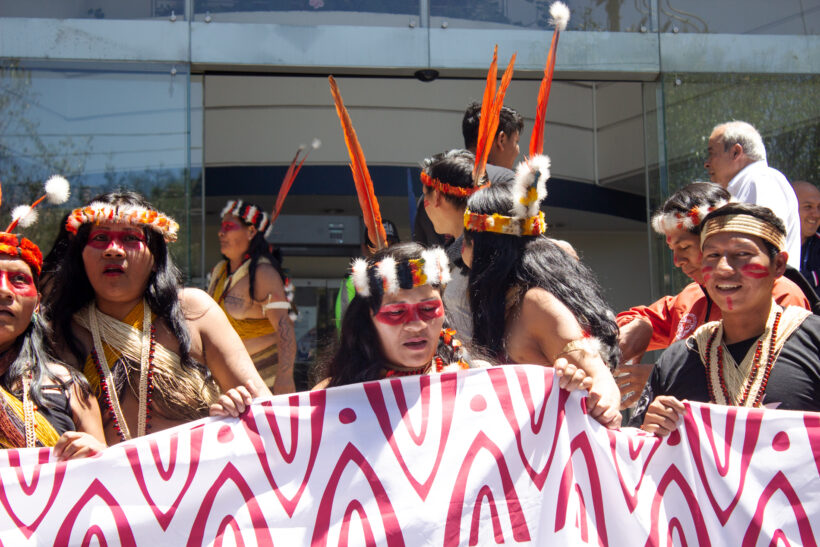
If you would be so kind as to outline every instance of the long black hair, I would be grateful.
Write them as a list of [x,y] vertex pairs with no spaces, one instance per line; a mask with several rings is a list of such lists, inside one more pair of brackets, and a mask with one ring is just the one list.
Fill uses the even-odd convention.
[[[56,334],[64,340],[82,367],[86,357],[77,341],[72,323],[73,315],[95,300],[95,293],[87,276],[82,256],[92,225],[88,223],[81,226],[74,237],[70,239],[63,262],[54,278],[52,291],[46,310],[46,318],[51,322]],[[174,336],[178,340],[180,361],[183,366],[195,366],[190,354],[191,340],[178,295],[181,285],[181,274],[171,258],[163,235],[148,227],[143,227],[147,246],[154,259],[154,268],[150,275],[144,297],[153,313],[165,321]],[[144,197],[134,192],[121,191],[103,194],[92,199],[89,203],[100,202],[116,206],[132,206],[154,209]]]
[[[352,299],[342,319],[340,341],[337,351],[326,365],[322,375],[330,378],[329,386],[339,386],[379,379],[387,361],[383,353],[380,339],[373,322],[371,314],[379,311],[383,298],[383,292],[378,292],[368,297],[364,297],[358,294]],[[391,256],[398,263],[421,258],[424,247],[416,242],[408,242],[393,245],[379,251],[366,260],[369,265],[375,264]],[[439,354],[448,363],[453,356]],[[432,285],[434,289],[444,292],[442,285]]]
[[[598,338],[605,345],[605,359],[612,368],[618,364],[620,353],[617,343],[618,331],[614,314],[604,299],[601,288],[591,270],[544,236],[519,236],[483,231],[465,230],[465,240],[473,244],[469,286],[469,295],[473,318],[473,344],[483,349],[487,354],[498,356],[504,352],[506,329],[508,296],[521,299],[527,290],[538,287],[548,291],[571,311],[584,331]],[[495,184],[475,193],[468,202],[468,208],[471,212],[491,215],[495,213],[511,217],[513,207],[512,184]],[[518,292],[510,293],[510,288],[517,288]]]

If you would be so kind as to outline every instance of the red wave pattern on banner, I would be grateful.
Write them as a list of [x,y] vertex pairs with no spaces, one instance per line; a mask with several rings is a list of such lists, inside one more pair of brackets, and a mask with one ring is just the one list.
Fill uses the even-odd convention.
[[114,446],[95,458],[64,463],[53,462],[48,449],[0,451],[0,545],[228,545],[483,545],[490,544],[711,545],[817,545],[815,516],[820,514],[820,414],[769,410],[750,410],[690,403],[678,430],[663,440],[636,430],[608,431],[586,416],[583,395],[559,390],[551,370],[534,366],[509,366],[430,376],[400,378],[258,401],[239,419],[206,419]]

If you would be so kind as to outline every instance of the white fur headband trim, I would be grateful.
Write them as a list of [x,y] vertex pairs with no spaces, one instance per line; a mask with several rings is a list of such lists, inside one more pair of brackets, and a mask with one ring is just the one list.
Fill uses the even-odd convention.
[[377,264],[377,273],[384,283],[384,292],[387,294],[395,294],[400,289],[397,272],[397,265],[395,259],[392,257],[388,256]]
[[678,212],[659,213],[653,216],[651,222],[653,229],[660,234],[665,235],[675,229],[682,230],[691,231],[702,223],[703,219],[711,212],[729,203],[724,200],[720,200],[711,206],[701,205],[693,207],[688,213]]
[[364,297],[370,297],[370,288],[368,274],[368,264],[366,260],[362,258],[356,258],[352,264],[352,278],[355,290],[360,295]]
[[546,183],[550,176],[550,158],[544,155],[537,155],[518,165],[512,189],[513,205],[511,213],[515,217],[532,217],[537,215],[540,209],[540,204],[547,195]]

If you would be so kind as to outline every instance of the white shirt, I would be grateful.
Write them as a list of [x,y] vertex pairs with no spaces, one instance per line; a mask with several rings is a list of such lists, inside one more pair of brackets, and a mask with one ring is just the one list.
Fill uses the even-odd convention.
[[788,264],[798,269],[800,265],[801,233],[797,198],[793,189],[784,175],[776,169],[770,168],[765,160],[761,160],[748,165],[734,176],[728,185],[727,190],[739,201],[767,207],[773,211],[784,223],[787,231],[786,248],[788,255]]

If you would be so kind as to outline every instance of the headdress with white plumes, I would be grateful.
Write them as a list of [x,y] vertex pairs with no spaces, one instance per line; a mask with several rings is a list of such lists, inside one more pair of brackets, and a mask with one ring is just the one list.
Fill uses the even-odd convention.
[[658,213],[653,216],[651,222],[653,228],[658,234],[667,235],[674,229],[693,232],[696,227],[700,225],[705,217],[711,212],[727,204],[727,200],[719,200],[713,204],[703,203],[693,207],[688,212],[675,211]]
[[467,208],[464,214],[464,225],[466,230],[476,232],[491,232],[517,236],[535,236],[543,234],[546,230],[544,215],[540,208],[541,203],[547,194],[546,183],[550,175],[550,161],[547,156],[539,155],[528,159],[517,167],[516,176],[511,189],[513,203],[510,216],[498,213],[488,214],[476,213]]
[[270,225],[270,217],[258,207],[252,204],[243,202],[242,200],[229,200],[221,212],[220,217],[223,218],[230,215],[238,217],[246,224],[254,226],[258,231],[266,235]]
[[[43,258],[39,247],[27,238],[22,237],[10,232],[20,223],[23,227],[27,227],[35,221],[37,216],[32,206],[19,206],[14,209],[12,214],[13,220],[9,228],[4,232],[0,232],[0,254],[18,258],[26,263],[36,275],[40,276],[42,269]],[[0,189],[0,199],[2,196],[2,189]]]
[[63,177],[59,175],[52,175],[45,183],[44,187],[45,193],[36,200],[30,205],[23,205],[15,207],[12,212],[12,223],[7,227],[6,232],[13,232],[18,225],[21,227],[26,228],[34,224],[38,218],[36,207],[46,199],[53,204],[62,204],[68,200],[70,193],[69,182]]
[[425,285],[437,286],[446,285],[451,279],[448,259],[445,252],[441,248],[435,247],[422,252],[420,258],[397,261],[393,256],[388,256],[378,262],[373,263],[361,258],[355,259],[352,264],[352,279],[357,294],[365,298],[387,294],[395,294],[401,289],[410,289]]

